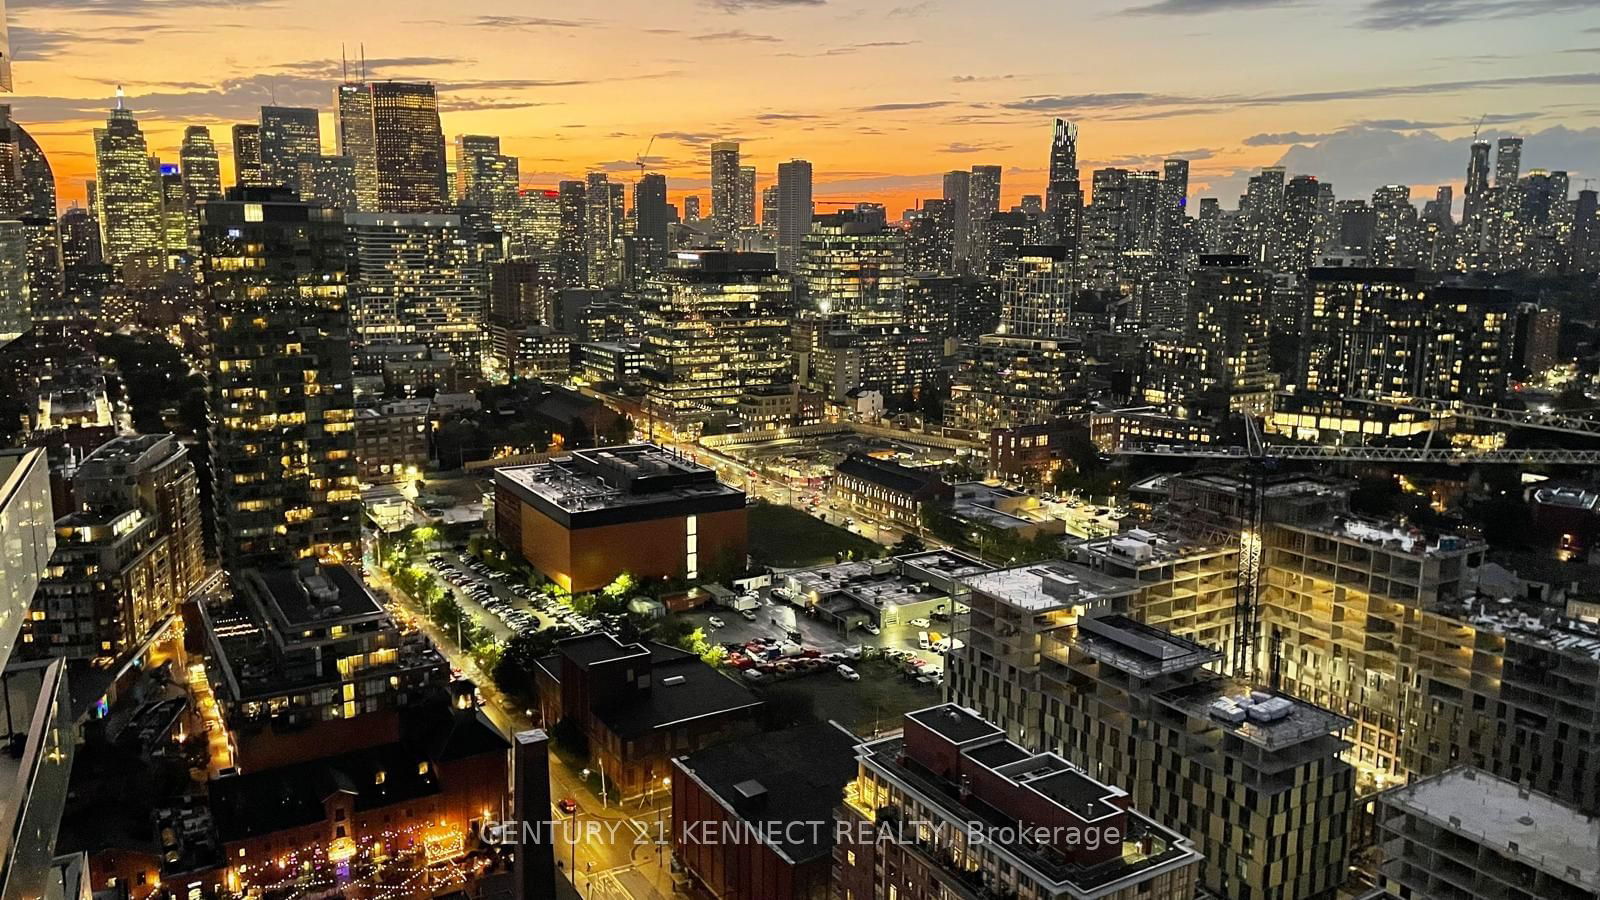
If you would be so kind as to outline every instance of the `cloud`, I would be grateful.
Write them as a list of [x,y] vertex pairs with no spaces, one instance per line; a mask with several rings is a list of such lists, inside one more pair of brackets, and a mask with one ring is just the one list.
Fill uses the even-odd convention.
[[513,15],[482,15],[468,21],[467,24],[478,27],[525,30],[554,28],[555,29],[573,29],[590,27],[598,23],[593,20],[575,20]]
[[1103,160],[1084,160],[1095,167],[1138,168],[1156,166],[1168,160],[1178,159],[1192,162],[1206,160],[1214,157],[1215,151],[1209,148],[1199,148],[1187,150],[1173,151],[1168,153],[1130,154],[1115,158]]
[[101,34],[102,29],[67,30],[30,28],[22,25],[14,25],[8,30],[15,61],[38,61],[48,59],[60,52],[79,49],[89,40],[103,44],[131,45],[141,43],[143,39],[138,33],[122,29],[103,29],[112,33]]
[[820,56],[836,56],[853,54],[864,50],[903,47],[917,45],[920,41],[910,40],[881,40],[847,45],[831,48],[822,52]]
[[1243,139],[1242,145],[1252,147],[1271,146],[1291,144],[1312,143],[1331,137],[1331,133],[1311,134],[1296,132],[1283,132],[1281,133],[1263,133],[1252,135]]
[[1526,86],[1569,87],[1600,87],[1600,71],[1556,74],[1512,76],[1494,78],[1348,88],[1285,94],[1194,96],[1131,92],[1030,96],[1002,105],[1006,108],[1031,112],[1065,113],[1098,109],[1119,110],[1137,107],[1146,109],[1136,117],[1159,117],[1159,111],[1151,112],[1150,107],[1193,107],[1208,111],[1207,107],[1247,108],[1437,95]]
[[1012,74],[978,75],[966,74],[968,75],[958,75],[952,76],[951,81],[958,83],[972,83],[989,82],[1011,80],[1018,76]]
[[[385,57],[369,58],[364,61],[368,78],[380,78],[399,70],[463,65],[473,63],[472,59],[456,57],[410,56],[406,57]],[[276,65],[279,70],[323,77],[329,79],[341,78],[347,69],[354,74],[361,64],[361,60],[342,60],[329,58],[295,61]]]
[[[1427,186],[1458,182],[1463,178],[1472,139],[1469,133],[1449,139],[1429,130],[1405,132],[1353,125],[1316,142],[1289,147],[1276,162],[1291,174],[1310,174],[1334,185],[1338,198],[1368,198],[1375,187],[1392,183]],[[1577,130],[1558,125],[1541,131],[1518,134],[1524,138],[1523,171],[1536,168],[1569,171],[1576,181],[1580,174],[1600,174],[1600,126]],[[1225,205],[1231,205],[1255,170],[1242,170],[1209,180],[1206,195],[1225,197]],[[1507,134],[1487,129],[1480,137],[1492,141]]]
[[1372,0],[1366,5],[1364,15],[1356,21],[1359,26],[1379,30],[1416,29],[1446,26],[1472,20],[1514,17],[1522,18],[1561,13],[1593,10],[1593,0]]
[[891,8],[884,16],[891,18],[914,18],[919,17],[930,11],[935,5],[933,0],[920,0],[920,2]]
[[654,137],[694,146],[701,146],[726,139],[720,134],[701,132],[668,131],[659,133]]
[[278,0],[19,0],[13,0],[11,7],[12,13],[34,9],[47,9],[121,16],[149,16],[171,11],[184,12],[198,8],[231,8],[254,7],[266,8],[278,5]]
[[822,116],[808,114],[786,113],[763,113],[754,117],[756,121],[765,122],[775,122],[816,120],[823,118]]
[[762,43],[780,43],[782,39],[771,35],[747,32],[741,29],[737,29],[694,35],[689,39],[704,42],[739,42]]
[[855,108],[857,112],[883,112],[921,110],[939,108],[953,105],[955,101],[934,101],[908,102],[878,104]]
[[1124,15],[1172,15],[1176,16],[1199,15],[1226,11],[1281,8],[1299,5],[1298,0],[1159,0],[1159,2],[1134,7],[1124,10]]
[[824,6],[827,0],[706,0],[710,5],[723,11],[732,13],[758,9],[780,9]]
[[958,154],[1010,150],[1010,145],[987,143],[977,143],[953,142],[943,147],[936,152]]

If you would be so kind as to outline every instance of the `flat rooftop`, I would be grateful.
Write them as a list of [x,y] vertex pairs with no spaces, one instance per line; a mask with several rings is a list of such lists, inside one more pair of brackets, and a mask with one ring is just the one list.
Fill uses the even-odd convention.
[[[803,591],[815,593],[824,601],[829,595],[844,594],[865,605],[880,609],[890,604],[901,606],[947,598],[951,592],[944,586],[927,584],[914,575],[903,572],[895,560],[860,560],[791,573],[787,576],[800,585]],[[928,562],[933,566],[946,565],[955,570],[962,567],[960,554],[949,554],[949,558],[942,560],[936,557]],[[928,574],[937,577],[944,577],[936,568],[928,568]],[[945,579],[952,584],[959,576],[949,576]],[[979,571],[984,568],[973,560]]]
[[1376,545],[1418,556],[1453,555],[1486,549],[1486,543],[1476,535],[1438,533],[1403,527],[1391,522],[1383,522],[1346,515],[1340,515],[1318,524],[1299,526],[1318,533],[1371,545]]
[[1470,767],[1458,767],[1383,794],[1381,804],[1418,817],[1486,845],[1501,855],[1549,872],[1556,878],[1594,890],[1600,887],[1600,818],[1590,816],[1550,796],[1523,788],[1515,783]]
[[[762,826],[755,833],[789,862],[799,864],[830,853],[834,836],[833,828],[812,829],[810,822],[830,822],[846,785],[859,774],[855,750],[858,739],[835,723],[812,723],[723,743],[674,760],[675,777],[690,777],[743,821]],[[802,828],[771,827],[764,823],[801,823]]]
[[1521,641],[1542,646],[1563,654],[1600,661],[1600,626],[1557,614],[1550,607],[1504,598],[1469,597],[1459,601],[1440,605],[1434,610],[1462,621],[1478,630],[1514,636]]
[[959,745],[983,738],[996,737],[1004,734],[1003,729],[979,717],[971,711],[952,703],[948,703],[908,713],[905,716],[954,744]]
[[[1240,739],[1269,751],[1285,750],[1310,741],[1320,740],[1343,732],[1353,724],[1352,720],[1324,708],[1285,694],[1252,687],[1246,683],[1229,678],[1217,677],[1184,685],[1157,695],[1158,701],[1191,717],[1205,718]],[[1287,701],[1287,713],[1268,722],[1248,716],[1239,722],[1230,722],[1212,714],[1219,702],[1254,704],[1259,699]]]
[[1063,561],[1052,561],[996,570],[962,579],[971,589],[1016,607],[1033,612],[1041,612],[1078,606],[1097,606],[1119,597],[1131,594],[1138,589],[1135,583],[1097,573],[1082,565]]
[[912,567],[953,581],[991,570],[991,566],[974,557],[956,551],[945,549],[936,549],[895,558],[904,567]]
[[319,566],[313,571],[290,568],[258,569],[253,571],[253,578],[267,589],[264,599],[269,601],[275,616],[282,622],[295,627],[385,615],[383,608],[362,582],[347,568],[340,566]]
[[1207,542],[1199,541],[1167,531],[1139,528],[1117,534],[1090,540],[1074,545],[1086,553],[1114,560],[1122,564],[1155,565],[1175,563],[1205,558],[1230,551],[1230,548]]
[[738,499],[742,504],[743,492],[720,482],[715,471],[680,455],[654,445],[640,444],[578,451],[539,464],[495,469],[496,481],[506,483],[526,495],[568,514],[701,498]]
[[1072,639],[1072,647],[1103,663],[1145,679],[1196,668],[1223,659],[1223,653],[1122,615],[1114,615],[1080,618]]

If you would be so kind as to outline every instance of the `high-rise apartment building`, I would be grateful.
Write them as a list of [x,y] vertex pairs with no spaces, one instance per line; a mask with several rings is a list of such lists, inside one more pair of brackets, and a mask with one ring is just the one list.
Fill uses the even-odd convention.
[[624,228],[624,185],[612,182],[603,172],[590,172],[585,179],[584,236],[584,255],[586,259],[587,286],[593,288],[615,287],[622,283],[622,240]]
[[53,859],[78,737],[78,719],[73,712],[67,684],[67,660],[58,659],[42,665],[8,666],[17,657],[18,639],[39,584],[48,576],[49,563],[56,547],[48,460],[44,449],[0,451],[0,529],[5,535],[4,564],[0,566],[0,689],[12,710],[0,725],[0,735],[17,756],[7,756],[8,780],[4,803],[0,807],[0,830],[7,838],[0,846],[0,895],[21,897],[48,897],[60,887]]
[[880,218],[848,210],[815,217],[811,229],[802,239],[794,273],[803,307],[846,316],[852,324],[879,324],[901,320],[906,269],[904,235],[896,229],[886,228]]
[[683,221],[686,223],[696,223],[700,222],[702,218],[701,203],[701,197],[697,195],[689,195],[684,197]]
[[378,210],[378,184],[372,91],[365,82],[345,82],[336,87],[334,95],[334,115],[336,135],[336,153],[355,159],[357,189],[357,208],[364,212]]
[[194,210],[201,202],[214,199],[220,199],[223,195],[218,153],[208,128],[204,126],[188,126],[185,131],[180,150],[180,168],[186,199],[190,209]]
[[1053,134],[1048,166],[1048,177],[1044,206],[1045,223],[1044,236],[1048,242],[1067,247],[1070,255],[1075,253],[1078,245],[1084,203],[1077,157],[1078,130],[1076,125],[1057,118],[1053,125]]
[[31,331],[34,324],[34,310],[28,286],[28,235],[22,223],[12,220],[0,221],[0,348]]
[[447,353],[457,371],[470,375],[480,372],[488,280],[462,231],[460,216],[440,214],[355,213],[344,216],[348,230],[350,307],[356,336],[363,345],[392,344],[421,344],[438,353]]
[[59,656],[114,664],[145,642],[178,608],[178,598],[171,580],[171,541],[159,532],[155,518],[139,508],[75,510],[56,520],[57,542],[49,576],[40,584],[23,636],[27,656]]
[[459,205],[487,212],[494,227],[505,235],[515,230],[519,214],[520,166],[516,157],[502,155],[499,137],[479,135],[458,135],[455,142],[456,174],[455,198]]
[[970,256],[970,242],[972,223],[971,206],[971,172],[955,170],[944,174],[942,183],[944,212],[949,224],[945,230],[950,235],[952,264],[958,269],[964,269]]
[[207,204],[202,210],[201,237],[211,351],[208,378],[211,459],[218,553],[226,567],[314,556],[353,560],[358,556],[361,518],[355,450],[351,315],[348,306],[346,229],[340,212],[299,202],[273,191],[246,191],[237,199]]
[[232,149],[235,171],[235,186],[242,188],[266,186],[262,168],[261,132],[259,124],[250,124],[242,123],[233,125],[231,129]]
[[[780,269],[792,270],[798,256],[802,240],[809,231],[813,214],[813,171],[811,163],[805,160],[795,159],[777,165],[777,264]],[[771,223],[762,223],[770,227]]]
[[1000,272],[1001,294],[1001,320],[997,333],[1024,337],[1067,337],[1071,332],[1071,275],[1074,265],[1065,248],[1057,246],[1023,246],[1002,260]]
[[1187,333],[1204,352],[1210,375],[1226,397],[1226,409],[1260,415],[1269,412],[1276,381],[1270,370],[1268,309],[1272,283],[1265,273],[1245,257],[1205,256],[1191,274],[1188,295]]
[[990,270],[989,219],[999,211],[1000,205],[1002,170],[1001,166],[979,165],[971,168],[968,184],[969,189],[968,212],[968,253],[969,267],[973,272],[986,273]]
[[83,507],[122,510],[140,509],[155,519],[157,532],[168,539],[173,593],[180,602],[201,586],[206,576],[204,536],[197,473],[187,448],[171,434],[121,436],[102,445],[81,462],[72,477],[73,498]]
[[775,268],[772,254],[704,251],[678,254],[667,269],[646,282],[641,299],[643,321],[641,341],[646,361],[640,375],[654,413],[678,425],[734,412],[741,395],[786,384],[791,380],[790,325],[793,307],[793,287],[789,276]]
[[352,157],[323,155],[301,158],[298,168],[301,199],[308,203],[344,211],[355,211],[359,204],[359,197],[356,161]]
[[711,144],[711,215],[714,227],[723,233],[731,233],[740,225],[739,212],[740,147],[737,142],[720,141]]
[[588,245],[588,203],[586,181],[567,180],[559,183],[558,231],[556,249],[557,271],[562,286],[572,288],[586,287],[589,282],[587,249]]
[[757,225],[756,186],[756,170],[754,166],[740,166],[738,172],[737,189],[735,199],[735,220],[739,228],[753,228]]
[[161,223],[161,199],[157,180],[151,170],[149,149],[138,123],[119,95],[104,127],[94,130],[97,193],[95,215],[100,225],[102,251],[106,262],[116,268],[142,258],[159,258],[164,245]]
[[440,120],[435,86],[427,83],[375,82],[369,85],[372,107],[374,163],[377,187],[377,210],[395,213],[438,213],[448,208],[445,142]]
[[654,272],[663,267],[669,247],[669,230],[671,211],[667,201],[667,184],[665,175],[657,173],[648,173],[641,176],[634,186],[633,198],[634,220],[634,235],[647,258],[645,271]]
[[270,187],[285,187],[298,193],[300,189],[300,166],[302,161],[322,156],[319,116],[317,109],[310,108],[263,106],[260,113],[260,149],[263,182]]

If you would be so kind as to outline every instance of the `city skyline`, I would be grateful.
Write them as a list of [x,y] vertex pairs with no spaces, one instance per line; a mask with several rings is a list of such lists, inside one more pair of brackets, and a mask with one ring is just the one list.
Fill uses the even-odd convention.
[[[1100,2],[1058,10],[1021,2],[1002,4],[994,16],[1030,17],[1042,27],[973,35],[955,4],[931,2],[888,8],[819,0],[686,0],[665,5],[616,4],[601,18],[487,2],[441,17],[418,8],[355,2],[300,16],[301,0],[205,4],[182,11],[165,2],[15,3],[12,39],[19,65],[15,115],[39,140],[56,169],[63,205],[82,202],[92,163],[89,136],[121,83],[155,154],[173,159],[187,125],[213,126],[228,183],[234,166],[226,125],[256,120],[261,106],[312,106],[320,112],[324,152],[334,152],[333,91],[345,73],[341,44],[354,75],[364,43],[368,78],[436,81],[446,135],[499,134],[507,155],[520,158],[524,187],[547,187],[596,169],[628,180],[649,143],[648,168],[665,173],[672,202],[691,192],[709,200],[710,143],[736,139],[763,186],[773,182],[777,163],[796,157],[814,162],[817,201],[882,201],[892,215],[938,193],[942,172],[995,163],[1004,167],[1002,209],[1044,188],[1049,147],[1040,134],[1057,114],[1080,125],[1080,168],[1156,168],[1169,156],[1192,161],[1191,193],[1233,203],[1249,174],[1270,164],[1333,181],[1341,196],[1364,196],[1381,183],[1407,183],[1419,199],[1440,183],[1460,185],[1473,128],[1491,140],[1513,132],[1527,138],[1526,168],[1563,168],[1581,183],[1586,162],[1600,154],[1600,112],[1583,95],[1600,81],[1600,15],[1566,0],[1523,5],[1514,16],[1502,4],[1464,0],[1292,4],[1264,0]],[[1244,63],[1221,68],[1197,63],[1201,53]],[[274,46],[295,46],[307,58],[286,60]],[[595,57],[595,42],[614,50],[610,60]],[[1074,35],[1064,57],[1050,45]],[[257,38],[243,44],[229,38],[247,30]],[[123,29],[131,14],[144,28]],[[1461,55],[1490,44],[1494,53]]]

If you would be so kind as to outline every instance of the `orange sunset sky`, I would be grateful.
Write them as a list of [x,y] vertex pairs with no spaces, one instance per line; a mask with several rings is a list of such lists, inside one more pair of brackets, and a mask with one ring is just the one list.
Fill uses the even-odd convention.
[[329,114],[343,44],[353,58],[364,43],[370,77],[436,81],[440,85],[445,133],[500,134],[506,152],[520,156],[525,186],[545,186],[600,168],[630,183],[651,136],[650,169],[667,173],[674,201],[686,193],[707,194],[709,142],[737,139],[765,186],[780,161],[800,156],[815,163],[818,201],[876,200],[896,216],[919,198],[939,196],[939,173],[980,163],[1005,166],[1003,207],[1042,189],[1052,116],[1079,122],[1085,186],[1096,166],[1157,167],[1166,155],[1192,159],[1192,195],[1219,195],[1231,207],[1251,170],[1276,163],[1331,180],[1340,196],[1365,196],[1379,183],[1408,183],[1419,193],[1461,177],[1472,129],[1527,137],[1524,165],[1573,171],[1575,187],[1600,169],[1600,6],[1589,0],[614,0],[588,3],[377,0],[13,0],[9,5],[16,83],[14,114],[42,143],[58,175],[63,205],[81,201],[93,167],[91,133],[122,83],[156,154],[172,162],[184,126],[210,124],[231,178],[227,125],[255,119],[262,103],[322,108],[325,151],[334,152]]

